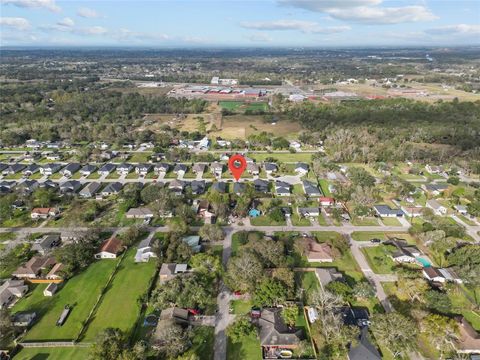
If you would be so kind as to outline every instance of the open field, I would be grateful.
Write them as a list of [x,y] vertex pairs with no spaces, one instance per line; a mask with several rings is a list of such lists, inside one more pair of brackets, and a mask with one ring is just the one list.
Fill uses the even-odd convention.
[[137,247],[132,247],[127,251],[113,280],[91,320],[86,331],[84,341],[93,341],[98,333],[108,327],[119,328],[128,334],[133,328],[140,312],[140,308],[137,299],[146,292],[150,280],[155,272],[156,266],[156,262],[153,258],[147,263],[134,263],[134,257]]
[[245,359],[254,360],[258,360],[262,359],[262,355],[260,342],[255,331],[254,333],[247,337],[244,337],[240,343],[234,343],[228,338],[227,351],[227,360],[241,360]]
[[273,158],[281,162],[310,162],[312,157],[312,153],[291,153],[287,152],[283,153],[250,153],[250,151],[247,155],[258,162],[263,161],[268,158]]
[[[119,260],[101,260],[90,265],[87,270],[67,281],[64,287],[57,292],[53,297],[43,297],[43,291],[47,285],[44,284],[36,286],[32,293],[18,302],[13,308],[13,312],[24,311],[36,311],[39,316],[39,320],[27,333],[24,339],[26,341],[69,340],[75,339],[81,330],[82,324],[86,319],[116,265]],[[64,325],[60,327],[55,326],[57,320],[66,304],[74,307],[71,312]]]
[[22,349],[19,353],[15,355],[14,360],[62,360],[66,359],[73,360],[83,360],[88,358],[90,350],[90,348],[86,347],[66,347],[62,348],[26,348]]
[[220,131],[210,133],[213,135],[218,136],[228,139],[233,139],[237,138],[242,139],[246,139],[249,135],[264,131],[273,133],[277,136],[290,137],[295,136],[302,129],[300,124],[284,120],[282,120],[273,125],[269,122],[263,122],[263,115],[234,115],[232,116],[224,116],[222,120],[222,127]]
[[396,265],[390,257],[390,256],[394,247],[390,246],[379,245],[374,247],[365,247],[361,249],[374,273],[379,274],[389,274],[393,273],[393,267]]

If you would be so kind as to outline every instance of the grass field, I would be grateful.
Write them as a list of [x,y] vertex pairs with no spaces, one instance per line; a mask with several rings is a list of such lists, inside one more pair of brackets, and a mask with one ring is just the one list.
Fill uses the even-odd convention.
[[382,245],[372,247],[365,247],[361,249],[373,271],[377,274],[389,274],[393,273],[394,262],[389,256],[393,247]]
[[352,225],[357,226],[378,226],[379,224],[378,220],[379,219],[371,217],[373,218],[364,218],[362,219],[358,218],[354,218],[352,221]]
[[262,215],[260,216],[255,218],[251,218],[250,221],[251,225],[256,226],[282,226],[286,225],[286,221],[278,222],[275,221],[271,219],[267,216]]
[[401,225],[400,221],[396,218],[382,218],[381,221],[382,221],[384,225],[389,226],[401,226]]
[[228,337],[227,348],[227,360],[242,360],[246,359],[251,360],[258,360],[262,359],[262,354],[260,342],[255,331],[254,333],[249,336],[243,338],[241,342],[237,343],[232,343]]
[[153,258],[147,263],[134,263],[134,257],[137,247],[132,247],[127,252],[111,284],[108,288],[88,327],[83,340],[88,341],[93,341],[98,333],[108,327],[118,328],[127,333],[132,330],[138,317],[140,312],[140,308],[137,302],[137,298],[146,292],[150,280],[155,272],[156,266],[156,262]]
[[[36,311],[40,318],[38,322],[27,333],[24,339],[25,341],[50,340],[68,340],[75,339],[81,330],[82,324],[86,319],[116,265],[118,260],[104,260],[96,262],[89,266],[87,270],[67,281],[64,287],[56,294],[52,297],[43,297],[43,291],[47,284],[38,285],[31,294],[19,301],[12,310],[14,312],[30,310]],[[56,322],[66,304],[74,306],[64,325],[60,327],[56,327]]]
[[16,360],[62,360],[66,359],[73,360],[84,360],[88,358],[90,350],[90,348],[86,347],[65,347],[63,348],[25,348],[20,351],[14,358]]
[[249,313],[253,305],[251,301],[249,300],[232,300],[230,304],[231,308],[233,308],[233,313],[236,314],[245,314]]
[[247,155],[258,162],[263,161],[268,158],[273,158],[281,162],[293,162],[291,163],[300,162],[311,162],[312,157],[312,153],[292,153],[287,152],[283,153],[249,153]]

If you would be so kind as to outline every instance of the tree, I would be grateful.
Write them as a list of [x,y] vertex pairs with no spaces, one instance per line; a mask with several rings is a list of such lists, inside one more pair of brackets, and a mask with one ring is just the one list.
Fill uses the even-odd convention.
[[255,254],[247,251],[242,251],[239,256],[236,256],[230,259],[227,266],[226,279],[225,278],[227,284],[231,289],[243,291],[254,291],[258,282],[260,281],[263,275],[263,267],[261,262]]
[[363,299],[367,299],[372,297],[375,296],[375,290],[374,288],[369,282],[365,281],[360,281],[355,284],[353,288],[353,294],[358,298]]
[[281,209],[277,207],[269,211],[268,216],[270,219],[276,222],[280,222],[284,221],[284,215]]
[[8,309],[1,309],[0,312],[0,345],[2,348],[6,348],[10,345],[14,338],[14,333],[15,333],[13,325],[11,321],[11,317],[10,313]]
[[167,224],[171,232],[180,235],[185,235],[189,230],[187,223],[182,219],[178,218],[172,218],[168,220]]
[[147,204],[154,202],[158,200],[163,196],[164,196],[165,191],[162,191],[162,187],[158,184],[150,184],[142,189],[140,193],[140,197],[143,202]]
[[280,281],[287,291],[287,297],[291,299],[294,295],[295,287],[295,275],[294,271],[288,268],[283,267],[281,268],[277,268],[273,269],[272,276],[276,280]]
[[131,225],[125,232],[121,234],[122,243],[126,246],[128,247],[132,245],[139,239],[142,234],[142,229],[140,226],[136,225]]
[[56,195],[53,189],[50,189],[45,187],[43,188],[38,188],[33,192],[33,196],[34,202],[40,206],[41,207],[45,207],[50,206],[53,202],[56,196]]
[[454,185],[458,185],[460,183],[460,179],[456,176],[452,176],[447,179],[447,183]]
[[158,328],[158,338],[162,340],[156,345],[161,353],[167,358],[175,358],[187,350],[189,346],[187,333],[183,330],[181,326],[174,323],[172,319],[171,321],[166,321],[164,325]]
[[92,360],[142,360],[146,358],[145,346],[140,343],[136,344],[132,350],[128,348],[128,340],[123,332],[117,328],[107,328],[97,336],[97,339],[91,350],[89,358]]
[[458,338],[458,327],[456,321],[448,317],[436,314],[428,314],[420,323],[421,332],[425,334],[429,340],[441,354],[441,358],[449,357],[456,352],[455,342]]
[[352,288],[347,284],[343,282],[339,281],[331,281],[326,287],[326,289],[330,292],[339,296],[345,301],[350,301],[352,297]]
[[253,301],[257,306],[266,307],[264,306],[271,307],[278,306],[279,304],[283,304],[286,300],[287,295],[287,291],[281,282],[277,280],[270,278],[264,278],[262,282],[256,287],[255,292],[253,297]]
[[430,290],[425,293],[426,305],[428,308],[444,314],[450,314],[452,311],[452,303],[449,296],[445,293],[438,291],[434,290]]
[[414,349],[416,345],[417,329],[414,321],[397,312],[391,312],[382,314],[378,313],[373,315],[371,319],[372,322],[370,327],[378,342],[387,348],[391,350],[394,355],[404,354],[409,350]]
[[206,253],[198,253],[193,256],[190,260],[190,266],[197,272],[204,274],[204,276],[209,276],[216,277],[220,275],[223,271],[222,263],[218,256],[211,255]]
[[295,326],[295,325],[299,311],[298,305],[294,304],[292,305],[287,305],[282,308],[281,315],[284,322],[287,326],[291,326],[291,327]]
[[221,227],[217,224],[204,224],[199,230],[199,234],[202,239],[210,241],[219,241],[224,239],[224,232]]
[[364,169],[359,167],[352,167],[348,169],[349,180],[350,179],[351,180],[354,186],[359,186],[369,188],[373,187],[375,184],[375,178],[369,173]]
[[15,194],[9,194],[7,195],[2,195],[0,198],[0,222],[10,219],[13,213],[13,209],[12,206],[17,197],[16,196]]
[[423,303],[425,301],[424,296],[426,292],[430,287],[426,280],[422,278],[411,278],[400,275],[397,282],[397,289],[396,294],[399,299],[413,302],[414,301],[418,301]]
[[284,246],[283,242],[274,240],[270,238],[263,238],[253,241],[249,241],[245,249],[249,251],[253,251],[257,256],[261,260],[264,267],[276,267],[283,263],[285,258],[284,253]]
[[226,332],[227,336],[233,343],[237,343],[242,341],[246,337],[250,336],[254,331],[255,333],[255,328],[247,316],[240,316],[235,319],[235,321],[227,327]]

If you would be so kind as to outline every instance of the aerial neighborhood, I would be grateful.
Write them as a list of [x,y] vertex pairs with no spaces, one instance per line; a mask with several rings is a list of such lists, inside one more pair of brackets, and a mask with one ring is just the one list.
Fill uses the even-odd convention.
[[[83,9],[55,24],[28,25],[12,14],[0,25],[50,33],[61,29],[62,36],[107,36],[118,41],[161,40],[165,48],[69,48],[67,38],[62,49],[0,48],[0,352],[0,359],[101,360],[240,360],[287,359],[356,360],[399,359],[480,360],[480,54],[477,47],[345,49],[276,48],[204,49],[202,38],[150,34],[124,29],[117,31],[82,26],[89,21],[110,21],[117,9],[107,16]],[[285,35],[301,25],[301,37],[336,37],[339,30],[314,23],[284,20],[272,23],[241,22],[244,31],[255,29],[258,40],[269,40],[262,31]],[[68,12],[65,1],[2,1],[2,10]],[[131,18],[151,7],[169,5],[193,12],[193,2],[124,2],[118,3],[118,10],[132,6]],[[347,15],[344,8],[336,12],[322,2],[278,1],[284,11],[294,3],[303,11],[328,11],[329,21]],[[389,4],[364,0],[365,6],[342,2],[363,24]],[[170,43],[180,41],[197,41],[199,48],[170,49]],[[178,15],[168,19],[156,11],[159,26],[168,21],[183,22]],[[247,2],[231,2],[232,9],[244,7]],[[471,29],[464,25],[457,30],[462,37]],[[399,19],[389,17],[382,26],[388,27]],[[225,14],[216,12],[218,24]],[[208,5],[222,7],[222,0]]]

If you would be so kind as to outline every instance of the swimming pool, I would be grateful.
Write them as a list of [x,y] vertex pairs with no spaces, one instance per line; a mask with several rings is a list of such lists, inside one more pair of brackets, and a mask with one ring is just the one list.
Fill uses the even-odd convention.
[[416,260],[424,267],[430,267],[431,265],[431,263],[427,260],[423,258],[419,257],[417,257]]

